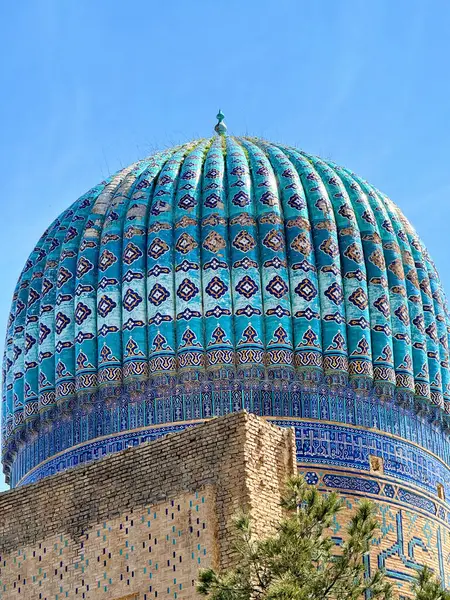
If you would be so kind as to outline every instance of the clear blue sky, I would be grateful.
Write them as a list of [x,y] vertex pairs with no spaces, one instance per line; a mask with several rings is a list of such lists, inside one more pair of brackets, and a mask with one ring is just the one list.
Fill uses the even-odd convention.
[[14,284],[30,251],[44,229],[69,203],[110,173],[158,149],[212,133],[218,107],[224,111],[230,133],[257,135],[294,145],[350,167],[392,197],[417,228],[435,260],[446,289],[450,291],[449,229],[450,217],[450,76],[450,3],[446,0],[314,0],[189,0],[23,0],[16,2],[0,1],[0,271],[2,278],[0,298],[0,327],[3,334]]

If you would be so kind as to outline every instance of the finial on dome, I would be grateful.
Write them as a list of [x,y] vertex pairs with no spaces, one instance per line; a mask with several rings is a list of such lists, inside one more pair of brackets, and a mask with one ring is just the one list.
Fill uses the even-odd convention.
[[218,123],[216,125],[214,129],[218,135],[225,135],[227,128],[226,124],[223,121],[225,117],[225,116],[219,108],[219,111],[216,117],[218,119]]

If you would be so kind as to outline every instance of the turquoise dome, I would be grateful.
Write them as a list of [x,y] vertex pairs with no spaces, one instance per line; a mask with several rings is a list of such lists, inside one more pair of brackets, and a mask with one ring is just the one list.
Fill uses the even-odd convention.
[[[8,478],[15,463],[13,483],[41,461],[85,440],[151,424],[193,419],[239,408],[230,401],[224,410],[212,407],[207,415],[181,409],[185,397],[208,383],[214,390],[270,388],[295,385],[310,389],[320,385],[388,399],[421,409],[431,404],[450,412],[448,348],[449,320],[444,294],[434,265],[412,226],[389,198],[347,169],[290,147],[252,138],[219,135],[163,151],[120,171],[82,196],[49,227],[33,250],[17,283],[8,325],[3,372],[2,422],[4,467]],[[56,425],[77,422],[85,408],[88,432],[72,433],[71,442],[49,437]],[[148,419],[145,406],[130,417],[130,409],[141,396],[159,404]],[[129,401],[116,418],[111,407],[125,396]],[[163,412],[166,398],[171,398],[170,416]],[[90,425],[97,411],[101,419]]]

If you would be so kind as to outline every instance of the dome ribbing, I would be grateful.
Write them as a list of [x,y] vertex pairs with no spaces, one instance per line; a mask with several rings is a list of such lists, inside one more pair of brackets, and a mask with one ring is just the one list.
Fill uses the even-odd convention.
[[[222,390],[239,386],[327,385],[331,389],[351,388],[361,395],[375,392],[378,399],[396,396],[402,403],[428,403],[450,411],[448,352],[449,320],[439,278],[423,244],[400,210],[383,194],[348,170],[295,149],[251,138],[220,136],[166,150],[123,170],[82,196],[48,228],[32,253],[17,284],[9,321],[4,362],[2,423],[4,463],[8,472],[15,452],[38,430],[51,427],[55,420],[77,419],[74,406],[114,402],[120,395],[170,397],[208,382]],[[178,420],[175,408],[169,417],[159,416],[159,422]],[[36,463],[64,448],[47,449]]]

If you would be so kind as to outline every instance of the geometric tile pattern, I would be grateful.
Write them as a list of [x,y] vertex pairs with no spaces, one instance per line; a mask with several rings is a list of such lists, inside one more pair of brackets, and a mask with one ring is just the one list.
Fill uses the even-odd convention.
[[[366,397],[355,401],[355,393],[333,394],[324,386],[319,392],[307,392],[296,389],[274,391],[269,385],[254,389],[234,387],[234,390],[214,390],[213,385],[204,385],[201,391],[187,394],[180,389],[170,397],[125,398],[114,404],[98,403],[96,410],[86,413],[76,409],[79,419],[59,421],[42,436],[37,436],[19,450],[11,472],[11,483],[15,485],[33,482],[54,473],[126,448],[193,425],[208,418],[244,409],[274,420],[278,425],[294,427],[296,433],[298,461],[303,463],[326,464],[345,469],[371,470],[369,456],[381,456],[384,461],[384,473],[435,494],[438,485],[442,485],[448,498],[450,495],[450,442],[440,427],[432,423],[429,414],[426,418],[391,401],[380,402],[375,398]],[[43,461],[47,453],[51,457]]]
[[61,421],[72,421],[76,441],[78,410],[90,406],[93,436],[129,429],[128,417],[114,423],[100,420],[101,404],[155,392],[166,394],[180,384],[188,389],[214,379],[218,388],[232,389],[235,381],[253,387],[265,379],[304,384],[326,384],[334,389],[369,391],[382,401],[395,397],[402,403],[435,405],[450,413],[448,340],[449,322],[444,296],[434,265],[416,233],[397,207],[386,196],[348,170],[296,149],[252,138],[217,136],[164,151],[122,170],[82,196],[47,229],[30,256],[17,283],[8,325],[3,368],[2,416],[3,460],[8,478],[14,461],[38,435],[41,445],[31,462],[36,464],[56,453],[59,442],[48,440]]
[[328,468],[312,468],[301,465],[298,470],[304,474],[307,481],[323,490],[339,491],[344,501],[345,508],[334,521],[331,528],[333,537],[337,543],[341,542],[350,517],[357,505],[359,499],[368,498],[374,502],[380,526],[374,539],[370,555],[366,561],[367,568],[383,568],[396,588],[400,598],[411,598],[411,585],[416,573],[423,565],[427,565],[439,575],[446,586],[450,586],[450,575],[448,567],[448,558],[450,554],[450,521],[447,504],[409,487],[404,487],[391,478],[379,475],[374,477],[366,473],[333,471]]

